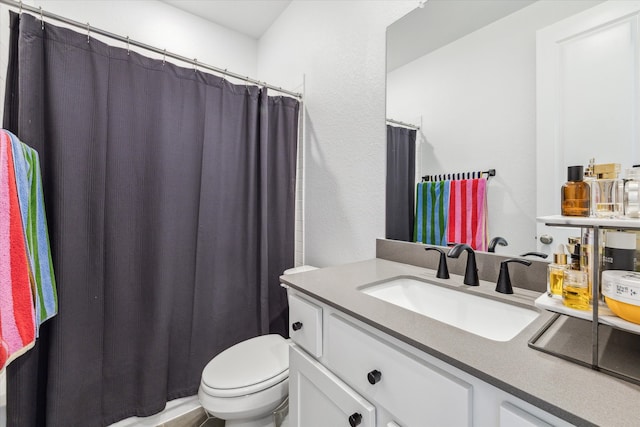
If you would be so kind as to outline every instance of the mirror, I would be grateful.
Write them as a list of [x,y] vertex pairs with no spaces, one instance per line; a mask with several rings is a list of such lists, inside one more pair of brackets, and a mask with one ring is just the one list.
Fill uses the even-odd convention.
[[[489,239],[500,236],[508,241],[508,246],[497,246],[495,253],[517,255],[537,249],[536,224],[536,31],[601,3],[595,0],[559,0],[551,1],[511,0],[430,0],[390,26],[387,31],[387,118],[420,126],[416,146],[416,183],[424,175],[496,169],[496,176],[489,179],[487,193]],[[559,197],[559,187],[552,197]]]

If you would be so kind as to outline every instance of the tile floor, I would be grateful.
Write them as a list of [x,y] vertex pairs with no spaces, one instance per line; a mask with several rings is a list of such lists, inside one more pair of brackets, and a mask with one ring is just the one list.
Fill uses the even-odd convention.
[[[193,410],[181,416],[174,419],[158,425],[155,427],[224,427],[224,421],[222,420],[211,418],[208,419],[206,412],[200,407]],[[288,427],[288,417],[287,416],[275,427]]]

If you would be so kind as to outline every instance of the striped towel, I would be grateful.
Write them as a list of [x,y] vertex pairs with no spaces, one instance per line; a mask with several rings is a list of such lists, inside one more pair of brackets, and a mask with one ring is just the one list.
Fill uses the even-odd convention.
[[11,140],[8,134],[0,131],[0,323],[0,369],[12,360],[33,346],[35,339],[35,317],[31,287],[29,265],[19,204],[15,173],[13,166],[13,158]]
[[44,200],[41,182],[39,159],[36,151],[20,141],[16,136],[5,130],[11,139],[14,157],[14,165],[22,218],[32,276],[32,285],[35,303],[36,325],[36,334],[38,334],[39,326],[57,313],[57,298],[55,278],[51,257],[47,225],[44,206]]
[[423,243],[443,246],[447,246],[447,222],[449,198],[449,186],[450,181],[440,181],[436,182],[422,182],[417,184],[416,205],[416,215],[414,225],[414,241]]
[[450,200],[448,220],[448,242],[464,243],[468,244],[475,250],[487,251],[487,238],[488,234],[487,230],[486,185],[487,181],[485,177],[477,179],[464,179],[451,181],[450,190]]

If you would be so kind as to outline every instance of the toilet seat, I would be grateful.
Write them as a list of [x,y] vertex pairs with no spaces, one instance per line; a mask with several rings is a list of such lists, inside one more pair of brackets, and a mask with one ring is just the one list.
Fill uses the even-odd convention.
[[263,391],[280,383],[288,378],[288,354],[289,348],[287,340],[276,334],[270,334],[256,337],[239,343],[220,353],[209,362],[203,371],[201,383],[202,391],[213,397],[238,397]]
[[289,372],[287,370],[265,382],[254,384],[250,386],[231,389],[218,389],[210,387],[203,381],[202,381],[200,386],[202,391],[208,395],[213,397],[230,398],[244,396],[260,392],[279,384],[288,379]]

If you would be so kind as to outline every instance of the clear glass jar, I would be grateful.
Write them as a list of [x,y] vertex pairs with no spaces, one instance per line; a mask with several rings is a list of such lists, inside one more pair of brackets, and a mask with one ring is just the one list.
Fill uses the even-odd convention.
[[594,212],[596,217],[603,218],[613,218],[620,217],[623,213],[623,202],[622,197],[623,181],[616,178],[610,179],[595,179],[595,190],[594,194],[595,200],[595,207]]
[[623,208],[625,216],[631,218],[640,218],[640,166],[634,166],[634,168],[627,170],[624,182],[623,199]]

